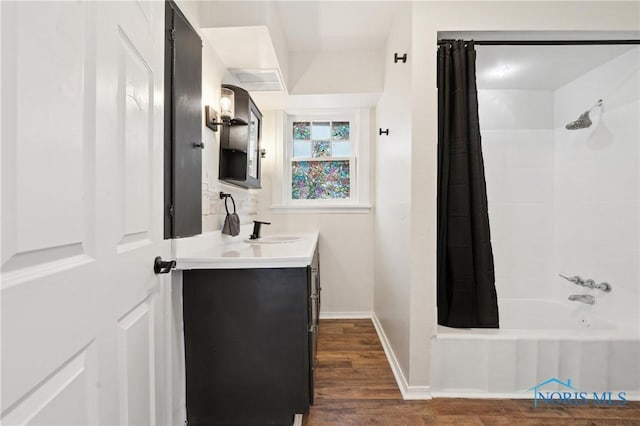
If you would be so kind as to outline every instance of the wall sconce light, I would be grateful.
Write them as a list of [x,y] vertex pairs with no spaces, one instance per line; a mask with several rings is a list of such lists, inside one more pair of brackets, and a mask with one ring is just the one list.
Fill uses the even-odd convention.
[[235,95],[232,89],[222,87],[221,90],[220,106],[221,112],[221,117],[223,121],[227,120],[231,120],[234,116],[235,107]]
[[248,125],[245,121],[240,119],[234,118],[235,110],[235,96],[233,90],[225,87],[221,88],[220,109],[220,121],[218,121],[218,113],[214,108],[208,105],[205,108],[205,125],[215,132],[218,132],[218,126],[226,125],[230,126],[235,125]]

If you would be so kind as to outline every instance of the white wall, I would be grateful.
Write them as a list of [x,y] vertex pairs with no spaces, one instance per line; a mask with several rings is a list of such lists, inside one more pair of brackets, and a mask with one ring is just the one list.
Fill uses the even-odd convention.
[[[640,292],[639,259],[639,211],[640,99],[640,47],[634,49],[594,69],[559,89],[555,93],[555,218],[556,230],[555,271],[567,275],[579,275],[584,279],[591,278],[597,282],[608,281],[614,288],[608,295],[600,291],[583,289],[556,277],[554,286],[556,299],[566,300],[569,294],[592,294],[597,298],[593,309],[604,317],[625,325],[639,325],[639,296]],[[594,108],[590,115],[594,124],[589,129],[569,131],[563,127],[599,100],[603,99],[603,108]]]
[[498,300],[506,298],[550,298],[553,273],[553,177],[554,139],[553,92],[549,90],[478,90],[478,97],[480,122],[488,201],[491,236],[493,250]]
[[[220,131],[215,132],[203,125],[202,133],[205,144],[202,157],[203,165],[202,177],[203,183],[203,232],[221,230],[226,213],[223,200],[219,198],[219,191],[231,193],[236,203],[237,210],[243,223],[251,222],[255,217],[257,206],[257,197],[255,192],[225,184],[218,180],[219,152],[219,139]],[[218,110],[221,82],[226,69],[224,65],[205,39],[203,37],[203,105],[213,105]],[[232,203],[228,202],[229,209],[233,208]]]
[[323,94],[364,93],[369,92],[378,93],[382,91],[384,77],[383,52],[375,50],[358,50],[356,51],[342,51],[320,52],[315,51],[295,52],[290,52],[290,78],[289,83],[290,93],[294,95],[305,94]]
[[[289,53],[286,38],[275,2],[271,1],[219,1],[192,1],[198,10],[201,28],[224,28],[233,32],[247,34],[242,31],[243,28],[264,29],[270,38],[281,74],[286,86],[289,80]],[[268,60],[264,52],[255,52],[254,58],[250,60],[251,68],[255,68],[256,58],[262,56],[263,61]],[[245,67],[237,64],[229,67]]]
[[[412,45],[412,114],[413,118],[411,151],[411,256],[410,269],[411,291],[410,373],[409,382],[416,385],[427,385],[429,381],[429,336],[436,331],[436,243],[437,98],[436,81],[436,58],[438,31],[637,31],[640,26],[640,5],[636,2],[471,2],[418,2],[413,4]],[[378,200],[379,204],[391,200]]]
[[393,52],[408,52],[411,45],[411,7],[407,5],[398,9],[391,27],[386,49],[384,90],[376,109],[377,127],[389,129],[389,135],[376,136],[375,163],[375,213],[374,217],[375,263],[374,310],[404,374],[407,378],[409,370],[410,298],[410,252],[411,226],[410,222],[411,192],[411,78],[410,55],[408,64],[393,63]]
[[262,161],[262,189],[259,193],[257,217],[261,220],[271,221],[272,225],[262,228],[265,235],[277,232],[319,231],[321,237],[319,241],[321,264],[322,299],[321,314],[325,315],[336,314],[369,314],[373,309],[373,214],[369,211],[357,213],[290,213],[280,210],[272,210],[272,187],[277,173],[275,169],[282,161],[276,161],[276,137],[281,137],[282,131],[275,128],[282,125],[277,119],[278,112],[266,110],[263,125],[263,145],[267,151],[267,156]]

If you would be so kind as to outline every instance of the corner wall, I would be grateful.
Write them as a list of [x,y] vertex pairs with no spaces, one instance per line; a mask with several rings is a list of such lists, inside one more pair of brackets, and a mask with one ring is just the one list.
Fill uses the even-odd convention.
[[[411,289],[410,285],[411,197],[411,161],[412,157],[411,136],[411,52],[411,4],[406,4],[399,7],[391,27],[385,54],[385,73],[384,90],[376,109],[377,128],[389,129],[389,136],[376,133],[375,166],[375,211],[373,223],[375,250],[374,312],[405,379],[407,381],[410,365],[410,309]],[[407,52],[408,63],[394,63],[393,58],[396,52],[401,54]]]

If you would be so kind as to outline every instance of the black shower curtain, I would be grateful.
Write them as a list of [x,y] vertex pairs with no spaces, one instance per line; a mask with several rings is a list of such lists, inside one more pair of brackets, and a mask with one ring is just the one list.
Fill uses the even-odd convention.
[[473,42],[453,41],[441,45],[438,50],[438,208],[437,286],[438,324],[452,327],[497,328],[499,324],[493,257],[490,236],[486,188],[479,124],[475,64],[476,54]]

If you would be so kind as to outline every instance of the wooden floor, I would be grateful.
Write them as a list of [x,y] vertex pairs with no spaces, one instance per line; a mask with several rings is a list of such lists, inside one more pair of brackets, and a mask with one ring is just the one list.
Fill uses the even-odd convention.
[[533,408],[532,400],[437,399],[422,401],[403,401],[374,328],[370,320],[323,320],[320,324],[318,355],[319,364],[316,372],[315,403],[311,408],[309,415],[304,417],[303,425],[509,425],[640,425],[640,402],[630,402],[620,407],[585,407]]

